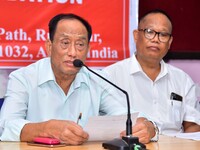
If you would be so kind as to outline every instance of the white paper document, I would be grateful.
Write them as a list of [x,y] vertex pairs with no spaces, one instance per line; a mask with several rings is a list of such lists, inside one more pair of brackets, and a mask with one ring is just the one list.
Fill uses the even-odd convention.
[[200,141],[200,132],[193,132],[189,133],[181,133],[169,134],[167,135],[172,136],[180,138],[189,139],[193,140]]
[[[126,130],[127,113],[126,115],[110,116],[97,116],[89,118],[88,122],[84,128],[85,131],[88,132],[89,136],[89,141],[100,141],[111,140],[115,138],[119,138],[122,131]],[[132,113],[131,115],[132,123],[132,127],[135,123],[139,113],[137,111],[136,113]]]

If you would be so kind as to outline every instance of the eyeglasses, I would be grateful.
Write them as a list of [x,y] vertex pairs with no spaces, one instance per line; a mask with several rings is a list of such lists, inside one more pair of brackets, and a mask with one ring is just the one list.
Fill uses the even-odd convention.
[[[87,49],[88,43],[85,41],[75,41],[74,45],[75,49],[79,50],[80,51]],[[68,49],[72,44],[72,42],[68,40],[62,40],[57,42],[59,43],[59,44],[62,49]]]
[[158,33],[158,37],[159,41],[164,43],[168,42],[172,35],[170,33],[162,32],[157,32],[154,30],[150,29],[146,28],[148,29],[138,29],[138,31],[143,31],[144,32],[144,36],[148,39],[150,40],[153,39]]

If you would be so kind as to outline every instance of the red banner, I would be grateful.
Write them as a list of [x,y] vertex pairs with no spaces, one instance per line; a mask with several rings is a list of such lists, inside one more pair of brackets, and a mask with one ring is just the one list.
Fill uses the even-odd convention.
[[80,15],[90,22],[93,28],[93,33],[91,41],[91,49],[88,55],[87,63],[89,66],[100,67],[106,66],[130,56],[129,45],[129,0],[1,0],[0,7],[0,68],[16,68],[25,66],[47,56],[44,44],[48,36],[48,21],[54,16],[59,13],[74,13]]

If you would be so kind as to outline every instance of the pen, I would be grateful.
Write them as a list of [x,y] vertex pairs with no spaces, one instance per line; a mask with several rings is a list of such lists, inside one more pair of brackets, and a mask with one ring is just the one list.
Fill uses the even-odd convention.
[[81,120],[82,114],[82,113],[80,113],[78,119],[77,118],[77,123],[78,125],[80,118]]

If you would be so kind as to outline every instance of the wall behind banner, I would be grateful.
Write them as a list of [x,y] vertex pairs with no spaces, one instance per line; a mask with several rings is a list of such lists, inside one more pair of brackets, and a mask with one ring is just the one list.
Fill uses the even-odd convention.
[[58,1],[46,0],[25,0],[27,1],[17,0],[14,1],[6,0],[0,3],[0,98],[4,96],[4,95],[9,73],[15,69],[32,63],[46,56],[46,52],[44,46],[45,41],[48,37],[48,27],[47,29],[48,22],[56,13],[75,13],[87,19],[91,24],[93,28],[93,33],[91,41],[91,50],[88,56],[88,60],[86,63],[91,67],[101,68],[128,57],[134,52],[134,44],[132,38],[132,30],[137,27],[138,15],[138,0],[111,0],[107,1],[97,0],[93,1],[85,0],[62,0]]

